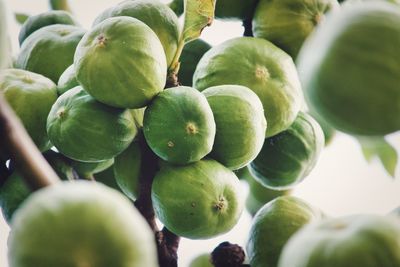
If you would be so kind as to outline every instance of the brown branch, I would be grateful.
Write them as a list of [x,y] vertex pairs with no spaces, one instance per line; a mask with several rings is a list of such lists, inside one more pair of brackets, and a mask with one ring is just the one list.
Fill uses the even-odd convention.
[[242,24],[244,28],[244,31],[243,36],[252,37],[253,37],[252,24],[252,18],[248,18],[250,19],[244,19]]
[[156,232],[156,239],[158,250],[158,258],[160,265],[160,267],[177,267],[177,263],[178,259],[177,252],[179,247],[180,237],[171,232],[166,228],[164,227],[162,231],[160,231]]
[[59,179],[57,175],[41,154],[33,142],[20,121],[8,104],[5,99],[2,92],[0,92],[0,136],[3,136],[0,140],[0,147],[5,149],[6,153],[10,155],[11,159],[15,162],[17,169],[21,172],[29,186],[34,190],[53,184],[59,181]]
[[0,162],[0,187],[2,186],[11,174],[11,172],[7,167],[5,162]]
[[154,210],[151,197],[151,190],[153,181],[157,171],[158,171],[158,157],[151,151],[146,142],[142,133],[140,133],[139,140],[142,155],[141,168],[141,175],[139,179],[139,195],[134,204],[139,211],[144,217],[154,233],[157,246],[158,255],[158,259],[160,267],[177,267],[177,252],[179,245],[180,237],[171,232],[165,228],[161,231],[159,229],[156,223]]
[[157,157],[151,150],[148,146],[141,131],[139,138],[139,143],[142,155],[141,167],[141,174],[139,180],[139,195],[134,204],[136,207],[146,220],[155,234],[158,230],[159,231],[155,221],[155,214],[151,198],[151,189],[154,177],[157,171]]

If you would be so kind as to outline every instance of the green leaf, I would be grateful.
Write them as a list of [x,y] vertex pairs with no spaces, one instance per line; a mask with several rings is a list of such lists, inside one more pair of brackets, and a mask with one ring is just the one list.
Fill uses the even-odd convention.
[[49,1],[51,9],[56,10],[62,10],[67,11],[71,13],[71,9],[69,5],[68,0],[51,0]]
[[216,0],[184,0],[184,21],[183,34],[182,32],[184,42],[188,42],[197,38],[200,37],[202,31],[206,26],[210,26],[213,21],[214,17],[215,6]]
[[15,13],[15,18],[19,24],[23,24],[29,17],[29,15],[21,13]]
[[386,141],[383,137],[357,137],[358,140],[361,146],[362,151],[365,158],[370,163],[372,159],[376,157],[378,158],[389,175],[395,178],[395,174],[398,160],[398,156],[397,152],[393,146]]
[[171,8],[178,17],[181,16],[184,11],[184,1],[182,0],[173,0],[168,6]]

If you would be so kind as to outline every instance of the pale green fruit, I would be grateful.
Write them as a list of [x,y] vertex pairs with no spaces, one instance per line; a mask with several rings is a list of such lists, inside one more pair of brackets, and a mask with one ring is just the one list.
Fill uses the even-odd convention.
[[205,239],[214,237],[227,232],[232,229],[237,222],[242,212],[244,205],[241,193],[240,182],[233,172],[214,160],[205,159],[188,165],[182,166],[176,166],[164,164],[159,172],[155,176],[152,189],[152,197],[153,203],[157,216],[164,225],[171,231],[180,236],[192,239]]
[[85,266],[108,267],[112,266],[127,267],[158,267],[156,249],[154,236],[145,220],[129,201],[118,192],[98,183],[80,181],[78,182],[67,182],[47,187],[36,192],[30,196],[16,213],[12,220],[11,230],[8,242],[8,258],[10,267],[68,267]]
[[305,227],[295,234],[286,245],[279,260],[279,267],[362,267],[395,267],[400,266],[400,223],[392,218],[375,215],[353,215],[346,217],[328,219]]

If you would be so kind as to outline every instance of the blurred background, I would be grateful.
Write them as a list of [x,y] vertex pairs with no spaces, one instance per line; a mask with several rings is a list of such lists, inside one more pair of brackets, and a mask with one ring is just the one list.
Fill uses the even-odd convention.
[[[338,216],[357,213],[366,213],[385,214],[400,206],[400,176],[398,170],[395,177],[390,177],[376,158],[369,163],[364,159],[360,146],[356,140],[352,137],[338,132],[333,140],[324,150],[314,170],[302,183],[297,186],[294,192],[295,195],[320,208],[327,214],[333,216]],[[251,215],[245,211],[237,226],[227,234],[210,240],[194,241],[183,239],[179,249],[179,266],[186,267],[192,258],[203,252],[211,252],[221,241],[228,241],[244,246],[251,223]],[[49,9],[48,0],[5,0],[9,10],[9,21],[8,25],[14,54],[18,53],[19,47],[17,38],[20,27],[12,15],[16,12],[32,15],[45,11]],[[77,19],[83,26],[88,29],[97,15],[105,9],[121,1],[119,0],[88,0],[84,1],[70,0],[70,4]],[[243,28],[241,22],[235,21],[220,21],[216,20],[211,27],[206,28],[203,32],[202,38],[212,45],[216,45],[226,40],[243,34]],[[7,240],[9,227],[0,215],[0,267],[7,267]],[[393,134],[386,139],[400,152],[400,134]],[[243,181],[244,196],[248,191],[248,185]]]

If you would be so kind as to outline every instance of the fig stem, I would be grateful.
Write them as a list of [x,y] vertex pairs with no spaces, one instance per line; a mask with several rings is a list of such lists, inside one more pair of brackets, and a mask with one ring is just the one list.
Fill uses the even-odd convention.
[[177,76],[179,71],[180,65],[180,64],[179,60],[182,53],[183,49],[185,45],[186,44],[184,39],[183,38],[183,34],[182,34],[179,40],[176,52],[170,65],[168,69],[168,77],[173,76]]
[[0,149],[9,154],[11,158],[15,163],[17,168],[21,173],[25,180],[32,190],[36,190],[56,183],[60,180],[57,175],[42,155],[35,145],[18,118],[5,99],[3,93],[0,91],[0,136],[3,136],[0,140]]

